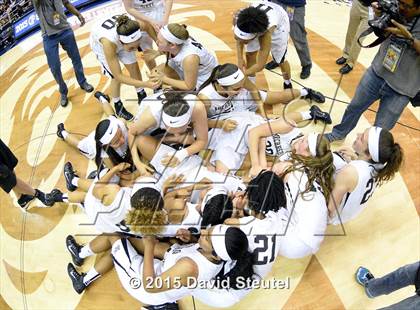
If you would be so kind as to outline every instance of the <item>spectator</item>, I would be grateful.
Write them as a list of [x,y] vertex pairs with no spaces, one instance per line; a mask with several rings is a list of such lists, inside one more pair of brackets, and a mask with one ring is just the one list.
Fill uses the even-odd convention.
[[336,64],[341,65],[345,65],[338,71],[342,74],[347,74],[352,70],[360,52],[361,48],[358,43],[358,39],[362,32],[366,30],[368,27],[369,12],[369,8],[371,1],[367,0],[353,0],[350,12],[350,17],[346,35],[345,46],[343,50],[343,55],[336,60]]
[[53,195],[44,193],[38,189],[34,189],[28,184],[19,178],[15,175],[14,170],[18,162],[17,158],[15,156],[9,148],[6,146],[0,138],[0,186],[6,193],[10,193],[11,189],[15,193],[18,198],[18,203],[22,209],[27,209],[29,202],[36,198],[40,200],[45,206],[49,207],[53,205],[54,203]]
[[358,268],[355,275],[357,282],[364,287],[366,295],[370,298],[377,297],[383,295],[387,295],[406,286],[415,285],[416,290],[416,294],[383,309],[420,309],[420,262],[410,264],[406,265],[380,278],[375,278],[367,268],[363,267]]
[[[272,0],[272,2],[278,3],[285,9],[288,14],[290,23],[290,34],[300,60],[302,68],[300,75],[300,79],[305,79],[309,77],[311,72],[312,64],[308,43],[307,38],[307,33],[305,29],[305,10],[306,0]],[[266,69],[270,70],[276,68],[278,65],[274,60],[266,65]]]
[[410,99],[415,97],[420,88],[420,20],[420,0],[399,0],[400,13],[406,20],[405,25],[392,21],[393,25],[385,29],[390,35],[381,45],[371,65],[366,71],[358,85],[354,97],[346,109],[340,124],[336,125],[331,133],[325,135],[330,142],[343,139],[357,124],[360,117],[376,100],[380,100],[379,106],[374,125],[389,130],[393,128]]
[[84,18],[76,8],[67,0],[33,0],[34,8],[39,18],[43,39],[44,49],[46,54],[49,67],[56,81],[59,85],[59,90],[61,95],[60,102],[61,106],[65,107],[68,103],[68,89],[62,75],[58,48],[60,43],[71,59],[73,64],[77,80],[81,88],[87,92],[92,92],[93,88],[86,80],[84,73],[80,55],[73,31],[68,23],[64,13],[63,4],[69,12],[76,16],[80,21],[82,25],[86,24]]

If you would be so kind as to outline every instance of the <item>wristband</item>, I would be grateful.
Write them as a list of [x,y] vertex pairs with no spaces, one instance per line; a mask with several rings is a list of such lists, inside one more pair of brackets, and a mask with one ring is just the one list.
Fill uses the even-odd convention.
[[178,150],[175,154],[174,156],[180,161],[178,162],[182,162],[185,158],[189,156],[188,151],[184,148],[185,149]]

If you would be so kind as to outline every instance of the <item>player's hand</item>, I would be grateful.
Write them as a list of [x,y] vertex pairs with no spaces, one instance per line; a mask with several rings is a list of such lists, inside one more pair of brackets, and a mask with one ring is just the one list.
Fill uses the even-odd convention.
[[249,171],[249,176],[252,178],[256,177],[264,168],[263,167],[259,165],[255,165],[254,167],[253,165]]
[[86,22],[85,19],[82,14],[79,13],[77,16],[77,17],[79,20],[81,24],[82,27]]
[[144,83],[144,87],[147,88],[156,89],[160,87],[162,83],[162,81],[158,79],[150,79]]
[[186,243],[191,242],[191,239],[192,235],[190,231],[186,229],[182,228],[180,229],[178,229],[176,233],[176,238]]
[[131,166],[131,164],[123,162],[123,163],[118,164],[118,165],[113,168],[115,171],[115,172],[119,173],[130,168]]
[[153,247],[159,242],[154,235],[146,235],[142,237],[143,242],[146,248],[147,247]]
[[148,49],[144,51],[143,52],[143,57],[145,61],[151,61],[155,59],[156,58],[162,54],[158,51],[152,49]]
[[166,179],[163,185],[164,189],[169,189],[174,188],[179,185],[183,183],[185,180],[185,179],[184,175],[180,174],[181,175],[174,175],[176,174],[172,175]]
[[170,167],[175,167],[179,165],[180,163],[180,162],[177,157],[172,154],[166,154],[161,161],[162,165]]
[[236,121],[232,120],[224,120],[223,123],[222,127],[223,131],[228,132],[230,132],[234,130],[235,128],[236,130],[237,125],[238,125]]

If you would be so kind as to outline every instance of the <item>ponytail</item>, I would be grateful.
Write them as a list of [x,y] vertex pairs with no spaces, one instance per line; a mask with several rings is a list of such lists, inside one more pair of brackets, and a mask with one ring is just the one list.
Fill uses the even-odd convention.
[[393,136],[388,130],[382,129],[379,139],[379,162],[385,166],[382,169],[378,170],[375,177],[375,180],[379,186],[388,181],[392,179],[399,170],[403,162],[404,157],[404,153],[400,145],[394,142]]

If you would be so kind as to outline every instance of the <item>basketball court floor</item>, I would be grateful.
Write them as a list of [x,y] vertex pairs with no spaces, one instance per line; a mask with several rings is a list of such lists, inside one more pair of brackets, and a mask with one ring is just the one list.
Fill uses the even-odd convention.
[[[284,289],[256,289],[231,309],[374,309],[388,305],[414,294],[414,288],[406,288],[387,296],[369,299],[354,279],[354,271],[362,264],[379,276],[419,259],[420,248],[419,231],[420,191],[420,112],[409,106],[404,112],[398,125],[392,131],[397,142],[401,144],[405,153],[405,165],[395,179],[376,190],[365,211],[353,221],[343,226],[329,227],[320,251],[311,257],[294,260],[278,257],[275,265],[268,277],[287,281],[291,285]],[[93,170],[94,164],[59,140],[55,133],[57,124],[63,122],[68,130],[83,137],[92,131],[103,116],[102,111],[92,93],[88,94],[79,89],[70,62],[65,53],[61,54],[63,73],[69,87],[70,104],[65,108],[60,106],[58,89],[48,68],[39,32],[27,39],[1,57],[0,114],[0,137],[9,146],[19,159],[16,174],[34,186],[48,192],[55,187],[65,190],[65,181],[62,173],[65,162],[71,161],[82,175]],[[16,199],[0,191],[0,309],[139,309],[139,303],[127,294],[120,284],[116,274],[113,270],[91,286],[81,295],[75,294],[65,268],[71,259],[65,247],[65,237],[69,234],[77,235],[77,240],[88,241],[96,233],[79,207],[71,205],[57,204],[50,209],[32,208],[24,214],[16,206]],[[300,64],[293,45],[289,43],[288,58],[292,68],[292,78],[304,85],[321,91],[332,98],[337,90],[337,101],[328,100],[321,108],[331,112],[333,123],[339,122],[346,106],[353,94],[364,70],[369,66],[377,49],[363,49],[354,70],[341,78],[335,61],[343,46],[350,7],[343,2],[327,0],[310,0],[306,9],[306,23],[313,64],[312,74],[308,80],[299,80]],[[241,7],[246,6],[248,1],[226,0],[175,0],[171,21],[187,24],[191,35],[216,54],[220,63],[235,62],[235,46],[231,27],[232,13]],[[107,92],[110,82],[100,74],[98,63],[89,46],[89,35],[92,22],[95,18],[108,14],[123,12],[121,1],[111,1],[82,12],[88,22],[82,27],[78,26],[74,17],[69,19],[74,28],[88,81],[98,90]],[[257,83],[262,87],[277,90],[282,89],[282,77],[265,69],[258,77]],[[348,137],[344,144],[351,144],[357,134],[374,122],[375,113],[368,110],[361,119],[356,129]],[[182,309],[211,309],[188,296],[180,302]],[[137,98],[133,87],[124,86],[122,91],[124,99]],[[323,125],[309,125],[303,129],[323,131]],[[129,111],[136,111],[136,101],[126,101]],[[87,269],[95,262],[92,256],[83,267]],[[139,54],[139,63],[144,73],[146,68]],[[334,143],[333,149],[343,144]]]

